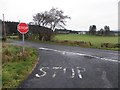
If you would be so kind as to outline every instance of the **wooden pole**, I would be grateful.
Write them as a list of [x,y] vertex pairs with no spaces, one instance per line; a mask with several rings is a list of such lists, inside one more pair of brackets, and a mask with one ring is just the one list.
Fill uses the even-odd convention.
[[4,37],[6,40],[6,33],[5,22],[5,18],[3,13],[3,25]]

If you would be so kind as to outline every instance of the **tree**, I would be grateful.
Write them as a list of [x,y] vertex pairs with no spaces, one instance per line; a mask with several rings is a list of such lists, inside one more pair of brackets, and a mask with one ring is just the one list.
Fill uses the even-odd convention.
[[108,26],[104,26],[105,34],[105,35],[109,35],[110,33],[110,27]]
[[104,29],[102,28],[98,31],[98,35],[104,35]]
[[37,14],[33,16],[33,21],[34,21],[36,25],[43,26],[44,26],[45,21],[45,17],[44,13],[37,13]]
[[40,12],[42,13],[37,13],[37,14],[33,16],[33,19],[36,24],[40,26],[48,27],[52,30],[54,31],[56,27],[60,27],[64,28],[64,27],[66,24],[65,25],[66,21],[64,20],[69,19],[71,18],[66,15],[63,14],[65,13],[61,10],[58,10],[58,8],[53,8],[51,9],[49,10],[51,11]]
[[96,35],[96,26],[95,25],[91,25],[89,28],[89,34]]
[[[48,11],[41,12],[36,14],[36,15],[33,16],[33,20],[35,23],[35,25],[38,25],[44,27],[49,28],[49,31],[45,32],[46,33],[42,32],[39,32],[40,31],[42,30],[38,30],[38,32],[39,35],[38,35],[41,41],[42,40],[51,40],[51,39],[53,35],[53,31],[54,31],[56,27],[60,27],[65,28],[63,27],[67,24],[64,23],[66,23],[66,19],[70,19],[71,18],[66,15],[63,14],[65,13],[61,10],[58,10],[58,8],[53,8]],[[49,38],[45,39],[47,38],[45,37],[51,37]]]
[[67,25],[65,23],[67,22],[64,20],[69,19],[71,18],[66,15],[62,15],[65,13],[61,10],[56,9],[58,8],[52,8],[49,13],[50,13],[51,16],[53,21],[51,22],[50,23],[50,28],[53,30],[55,30],[55,27],[60,27],[65,28],[63,27]]

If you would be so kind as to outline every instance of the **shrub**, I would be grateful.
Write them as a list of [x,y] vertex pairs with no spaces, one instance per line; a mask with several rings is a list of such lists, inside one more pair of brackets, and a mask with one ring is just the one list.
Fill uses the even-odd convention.
[[115,48],[115,44],[109,43],[103,43],[102,42],[101,47],[106,48]]
[[118,43],[119,44],[115,44],[115,48],[120,48],[120,44]]

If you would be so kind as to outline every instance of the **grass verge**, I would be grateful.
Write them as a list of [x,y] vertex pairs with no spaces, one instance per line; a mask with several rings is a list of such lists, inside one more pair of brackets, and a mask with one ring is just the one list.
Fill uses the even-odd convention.
[[103,36],[87,35],[71,34],[56,34],[52,39],[51,41],[40,41],[37,37],[36,39],[34,35],[32,39],[28,39],[28,41],[36,42],[40,43],[53,44],[57,44],[69,46],[78,46],[86,48],[95,48],[99,49],[108,50],[120,51],[120,43],[118,41],[119,36]]
[[80,45],[75,42],[77,41],[73,42],[75,41],[65,41],[67,40],[63,41],[54,40],[50,41],[46,41],[32,40],[28,40],[26,41],[33,42],[41,43],[50,44],[60,45],[71,46],[79,46],[85,48],[89,48],[98,49],[107,50],[120,51],[120,48],[111,48],[101,47],[95,46],[91,45],[93,46],[88,45],[88,43],[84,44],[80,44]]
[[119,47],[120,43],[118,41],[119,36],[100,36],[90,35],[86,35],[72,34],[57,34],[53,39],[53,41],[63,44],[65,44],[75,46],[79,46],[91,48],[105,49],[108,50],[120,50]]
[[25,51],[23,54],[22,49],[22,47],[20,46],[15,46],[7,44],[5,44],[1,47],[3,47],[2,54],[2,87],[5,88],[14,88],[18,87],[21,82],[28,77],[28,76],[35,65],[37,61],[38,55],[37,50],[33,48],[25,47]]

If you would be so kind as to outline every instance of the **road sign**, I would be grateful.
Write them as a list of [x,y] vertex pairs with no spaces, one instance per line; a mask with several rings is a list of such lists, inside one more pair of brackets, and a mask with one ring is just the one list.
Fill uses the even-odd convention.
[[18,23],[17,30],[22,34],[26,34],[29,30],[29,28],[27,24],[25,23],[20,23],[19,25]]
[[20,23],[19,25],[18,23],[17,29],[23,36],[23,53],[24,51],[24,34],[26,34],[29,30],[28,25],[25,23]]

